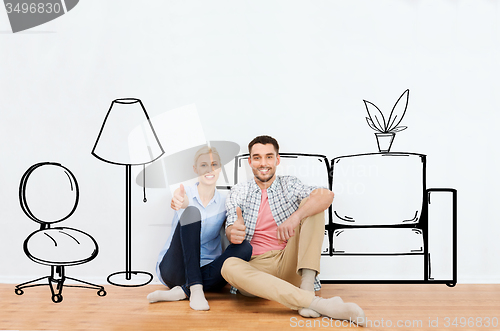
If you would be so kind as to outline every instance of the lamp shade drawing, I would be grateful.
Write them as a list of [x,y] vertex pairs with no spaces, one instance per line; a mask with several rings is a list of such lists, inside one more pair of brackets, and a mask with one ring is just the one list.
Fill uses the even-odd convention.
[[[222,175],[222,185],[218,185],[218,188],[227,188],[231,183],[231,178],[227,174],[224,166],[235,160],[235,156],[239,153],[240,147],[237,143],[229,141],[210,141],[205,144],[194,146],[170,155],[163,156],[159,162],[149,165],[137,175],[136,180],[137,185],[145,187],[156,188],[166,187],[166,181],[169,185],[173,185],[197,178],[197,174],[193,170],[191,166],[194,162],[194,156],[198,150],[204,146],[212,147],[217,150],[221,159]],[[148,172],[148,181],[145,180],[144,172]]]
[[[153,275],[147,272],[132,270],[131,256],[132,230],[131,193],[131,167],[135,165],[145,165],[154,161],[161,157],[164,152],[152,125],[149,117],[141,100],[133,98],[124,98],[113,101],[105,118],[91,154],[105,162],[117,165],[125,166],[126,178],[126,191],[125,218],[126,232],[125,236],[126,248],[126,262],[125,271],[116,272],[108,276],[108,282],[113,285],[119,286],[134,287],[146,285],[153,279]],[[130,134],[138,125],[142,125],[143,134],[139,136],[134,135],[134,139],[130,139]],[[135,152],[131,155],[129,148],[132,143]]]

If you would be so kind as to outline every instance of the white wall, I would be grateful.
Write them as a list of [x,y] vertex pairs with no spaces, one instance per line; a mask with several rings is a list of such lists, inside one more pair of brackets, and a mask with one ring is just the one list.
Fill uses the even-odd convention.
[[[140,97],[151,117],[188,104],[196,104],[206,139],[235,141],[245,153],[248,141],[258,134],[271,134],[279,140],[283,152],[318,153],[329,157],[377,151],[373,131],[366,125],[363,98],[389,110],[404,89],[410,89],[410,100],[407,114],[402,123],[410,127],[396,136],[392,150],[428,154],[428,187],[452,187],[458,189],[458,281],[479,283],[500,282],[500,265],[492,260],[500,251],[497,215],[500,158],[495,134],[500,121],[496,97],[499,90],[500,12],[497,2],[483,0],[451,1],[439,0],[223,1],[162,1],[86,0],[62,17],[24,32],[11,34],[6,12],[0,8],[0,184],[0,224],[0,282],[18,283],[43,274],[47,269],[30,261],[22,250],[23,240],[38,227],[23,214],[18,201],[19,180],[28,166],[43,161],[57,161],[70,168],[80,183],[81,200],[75,215],[64,224],[91,233],[100,245],[99,257],[87,264],[73,267],[72,272],[80,277],[104,282],[107,275],[124,268],[124,168],[98,161],[90,153],[111,100],[123,97]],[[133,186],[133,268],[153,272],[157,255],[170,229],[168,225],[173,214],[169,207],[169,189],[148,189],[148,203],[143,204],[141,187]]]

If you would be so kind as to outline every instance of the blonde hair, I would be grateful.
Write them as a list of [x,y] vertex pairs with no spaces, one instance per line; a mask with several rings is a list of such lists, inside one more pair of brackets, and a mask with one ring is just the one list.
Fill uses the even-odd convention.
[[217,156],[219,160],[219,162],[221,162],[221,158],[218,152],[215,147],[203,146],[203,147],[199,149],[196,153],[194,157],[194,165],[196,166],[198,158],[202,155],[209,154],[210,154],[211,152],[212,156]]

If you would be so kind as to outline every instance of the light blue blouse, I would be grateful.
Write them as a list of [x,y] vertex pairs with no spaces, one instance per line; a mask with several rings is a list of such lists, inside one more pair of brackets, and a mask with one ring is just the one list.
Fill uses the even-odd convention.
[[[223,223],[226,218],[226,213],[225,200],[216,189],[214,196],[205,208],[202,203],[197,188],[199,182],[192,186],[185,187],[186,193],[189,200],[189,206],[194,206],[198,208],[201,214],[200,252],[200,267],[210,263],[222,253],[220,231]],[[158,277],[163,283],[159,270],[159,265],[171,244],[172,238],[180,218],[185,209],[176,210],[172,223],[171,232],[167,241],[161,251],[159,255],[156,267]]]

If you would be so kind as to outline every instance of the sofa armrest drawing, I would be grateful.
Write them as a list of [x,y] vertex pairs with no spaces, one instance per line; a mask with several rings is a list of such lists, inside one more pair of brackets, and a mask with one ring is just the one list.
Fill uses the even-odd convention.
[[444,280],[448,286],[452,286],[456,285],[457,279],[457,190],[449,188],[431,188],[427,190],[428,226],[428,264],[429,266],[428,273],[430,281]]

